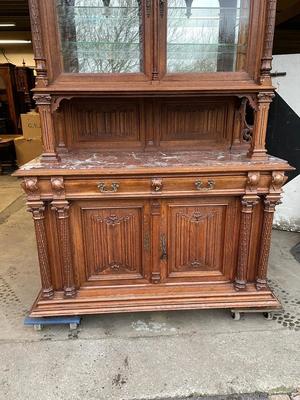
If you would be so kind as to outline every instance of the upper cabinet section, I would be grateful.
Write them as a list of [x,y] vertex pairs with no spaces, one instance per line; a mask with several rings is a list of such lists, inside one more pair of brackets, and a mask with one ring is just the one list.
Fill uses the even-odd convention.
[[253,88],[260,83],[262,65],[269,66],[271,56],[275,10],[275,0],[30,0],[31,15],[37,62],[43,73],[47,75],[50,87],[63,90],[92,91],[158,91],[199,90],[206,85],[210,92],[215,86],[233,91],[237,88]]

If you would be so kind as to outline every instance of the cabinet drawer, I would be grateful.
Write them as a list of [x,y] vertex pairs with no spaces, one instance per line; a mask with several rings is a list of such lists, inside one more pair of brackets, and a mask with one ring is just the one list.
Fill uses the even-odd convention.
[[216,194],[239,194],[245,192],[246,180],[246,176],[242,175],[234,175],[230,176],[222,175],[196,175],[194,176],[164,177],[160,176],[143,178],[105,178],[73,179],[66,179],[65,183],[66,193],[67,197],[82,198],[90,197],[105,198],[109,197],[152,196],[195,195],[199,194],[203,195]]

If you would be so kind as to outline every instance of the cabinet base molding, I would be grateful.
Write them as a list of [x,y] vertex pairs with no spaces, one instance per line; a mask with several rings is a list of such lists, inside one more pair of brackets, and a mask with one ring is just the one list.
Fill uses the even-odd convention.
[[155,285],[155,288],[147,287],[147,294],[144,287],[132,289],[124,288],[83,289],[79,290],[76,298],[72,299],[65,299],[63,292],[55,292],[55,297],[51,300],[44,300],[40,292],[30,312],[30,317],[96,314],[130,312],[157,311],[185,310],[194,309],[212,309],[253,308],[257,309],[261,308],[265,308],[277,310],[281,309],[280,303],[268,287],[263,290],[257,291],[254,284],[248,284],[246,290],[241,292],[236,291],[232,283],[215,285],[194,285],[188,286],[184,289],[182,286],[164,285]]

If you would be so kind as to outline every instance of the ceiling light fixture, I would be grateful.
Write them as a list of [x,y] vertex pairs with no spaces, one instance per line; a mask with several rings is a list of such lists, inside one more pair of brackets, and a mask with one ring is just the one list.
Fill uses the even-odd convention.
[[14,23],[0,23],[0,27],[14,27],[17,25]]
[[0,44],[27,44],[31,43],[31,40],[0,40]]

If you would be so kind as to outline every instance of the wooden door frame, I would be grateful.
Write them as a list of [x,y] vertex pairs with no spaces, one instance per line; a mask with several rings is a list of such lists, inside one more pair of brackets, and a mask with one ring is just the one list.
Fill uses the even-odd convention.
[[[148,38],[152,38],[153,20],[153,7],[149,10],[147,6],[147,0],[142,0],[143,22],[144,31],[143,34],[143,46],[144,72],[138,73],[119,73],[121,74],[107,73],[103,74],[99,73],[65,73],[63,70],[63,65],[62,61],[59,29],[55,7],[55,0],[38,0],[40,15],[42,32],[36,33],[33,29],[33,40],[40,43],[41,39],[40,34],[41,34],[47,62],[48,76],[50,83],[54,83],[62,87],[66,84],[74,83],[74,88],[82,89],[86,83],[92,82],[96,84],[106,82],[145,82],[151,80],[152,66],[152,41]],[[32,17],[32,24],[36,23]]]

